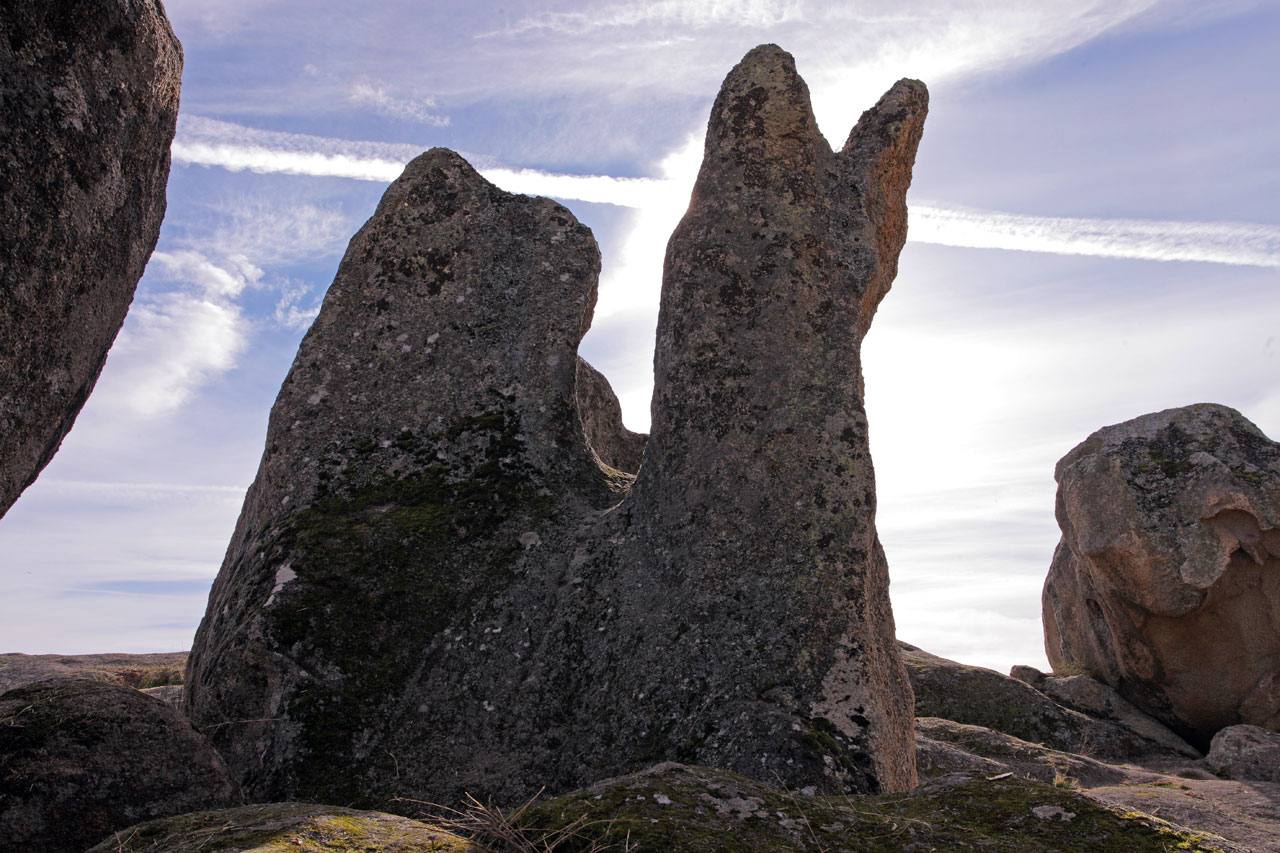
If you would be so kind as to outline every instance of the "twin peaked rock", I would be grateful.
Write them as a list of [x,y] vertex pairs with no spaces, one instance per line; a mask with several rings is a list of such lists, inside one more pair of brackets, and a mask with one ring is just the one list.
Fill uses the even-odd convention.
[[851,791],[900,791],[915,783],[910,689],[896,650],[884,559],[874,528],[874,490],[858,351],[877,304],[891,285],[906,229],[905,193],[928,102],[923,85],[903,80],[862,117],[841,153],[832,153],[815,125],[806,87],[782,49],[755,48],[728,76],[714,106],[692,204],[668,246],[657,341],[652,431],[637,475],[623,474],[627,438],[595,416],[615,402],[575,353],[592,315],[600,256],[589,231],[553,201],[502,193],[451,151],[434,149],[411,163],[354,240],[272,411],[266,450],[191,654],[187,702],[196,724],[214,739],[252,797],[374,804],[398,795],[444,802],[465,790],[503,800],[568,788],[667,759],[727,768],[792,786]]

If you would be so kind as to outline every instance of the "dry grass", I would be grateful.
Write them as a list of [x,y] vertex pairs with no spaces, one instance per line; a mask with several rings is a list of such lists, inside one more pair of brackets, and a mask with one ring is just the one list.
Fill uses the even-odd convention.
[[629,853],[634,849],[629,834],[618,843],[606,843],[598,837],[609,834],[610,822],[588,820],[585,816],[580,816],[562,827],[544,828],[524,825],[524,821],[541,796],[541,791],[515,809],[507,810],[490,803],[484,803],[468,793],[460,808],[402,798],[398,801],[418,804],[426,809],[420,819],[442,829],[467,838],[491,853],[551,853],[568,848],[585,853]]

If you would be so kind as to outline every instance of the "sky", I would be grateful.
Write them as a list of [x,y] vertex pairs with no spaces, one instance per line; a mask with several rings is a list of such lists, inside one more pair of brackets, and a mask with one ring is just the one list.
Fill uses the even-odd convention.
[[897,279],[864,344],[863,365],[880,504],[877,521],[888,559],[898,637],[940,655],[1006,672],[1013,663],[1044,667],[1039,595],[1059,533],[1054,517],[1054,462],[1098,427],[1174,406],[1213,401],[1236,407],[1273,438],[1280,438],[1280,102],[1280,4],[1272,0],[1005,0],[869,0],[836,4],[803,0],[640,0],[629,3],[279,0],[170,0],[166,7],[187,56],[162,236],[99,383],[56,458],[0,522],[0,561],[7,583],[0,605],[0,651],[67,653],[187,649],[261,454],[269,408],[349,240],[407,161],[433,145],[457,149],[502,188],[557,197],[593,230],[604,254],[599,303],[581,353],[611,379],[630,428],[647,429],[662,250],[688,201],[710,105],[724,75],[752,45],[773,41],[795,54],[824,134],[838,146],[863,110],[900,76],[927,82],[932,103],[909,197],[910,231]]

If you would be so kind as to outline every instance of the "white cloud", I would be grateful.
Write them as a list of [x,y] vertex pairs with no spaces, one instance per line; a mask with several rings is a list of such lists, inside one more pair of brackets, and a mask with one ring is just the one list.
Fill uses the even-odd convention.
[[404,97],[393,94],[387,85],[363,80],[351,84],[348,90],[348,101],[354,105],[372,108],[376,113],[390,118],[409,121],[436,127],[447,127],[451,122],[449,116],[436,111],[437,104],[432,97]]
[[218,295],[197,295],[180,292],[170,292],[136,301],[112,349],[94,397],[110,407],[121,407],[135,416],[152,417],[172,413],[182,406],[202,384],[233,367],[247,343],[245,322],[239,307]]
[[317,300],[305,307],[302,303],[311,292],[312,288],[308,282],[288,281],[280,286],[281,295],[274,309],[273,315],[276,322],[283,327],[295,330],[306,330],[318,314],[320,309],[320,302]]
[[765,28],[800,20],[802,16],[802,3],[790,0],[691,0],[651,0],[647,2],[601,6],[587,12],[547,12],[527,17],[501,30],[480,34],[480,38],[500,36],[518,36],[540,31],[558,34],[585,35],[604,29],[629,28],[644,24],[685,27],[699,29],[717,25],[750,28]]

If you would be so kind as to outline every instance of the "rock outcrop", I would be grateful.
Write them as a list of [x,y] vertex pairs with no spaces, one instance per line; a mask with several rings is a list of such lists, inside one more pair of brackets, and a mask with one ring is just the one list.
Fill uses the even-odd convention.
[[588,445],[604,465],[631,474],[639,471],[647,435],[630,431],[623,423],[620,405],[606,378],[583,359],[579,358],[576,396]]
[[275,851],[300,850],[316,853],[320,851],[377,851],[381,853],[485,853],[485,848],[438,828],[396,815],[303,803],[284,803],[246,806],[199,812],[151,821],[117,831],[91,849],[88,853],[240,853],[244,851]]
[[[1198,758],[1199,753],[1158,722],[1138,712],[1106,686],[1080,675],[1074,693],[1093,699],[1093,707],[1081,708],[1046,694],[1041,684],[1062,679],[1044,679],[1034,686],[985,668],[956,663],[902,643],[903,657],[914,692],[916,717],[937,718],[986,728],[1056,750],[1107,759],[1126,759],[1162,754]],[[1088,692],[1084,681],[1091,682],[1097,689]],[[1106,694],[1111,693],[1115,701],[1108,705]]]
[[155,244],[165,209],[165,191],[179,98],[183,54],[158,0],[7,0],[0,14],[0,321],[0,517],[52,458],[94,385]]
[[1128,700],[1203,749],[1217,730],[1240,722],[1280,730],[1280,447],[1233,409],[1204,404],[1152,414],[1098,431],[1058,462],[1057,517],[1063,533],[1043,591],[1046,650],[1055,671],[1085,672],[1116,688]]
[[1280,733],[1249,725],[1237,725],[1224,728],[1214,735],[1205,763],[1216,773],[1227,778],[1280,783]]
[[186,685],[191,718],[216,742],[251,796],[384,805],[392,794],[449,803],[464,790],[508,803],[540,790],[561,791],[670,758],[716,766],[793,786],[859,792],[904,790],[915,783],[910,689],[894,643],[885,562],[874,528],[874,493],[858,351],[877,304],[890,286],[906,231],[905,196],[928,102],[923,84],[903,80],[863,117],[839,153],[822,139],[791,57],[773,45],[755,49],[729,74],[712,111],[703,166],[689,208],[668,247],[658,330],[653,428],[636,478],[601,463],[585,435],[581,383],[600,381],[581,367],[575,350],[591,319],[599,260],[590,232],[559,204],[498,191],[451,151],[433,149],[410,164],[354,239],[272,411],[265,452],[193,647]]
[[178,711],[131,688],[82,679],[56,679],[23,686],[0,695],[0,845],[9,850],[82,851],[111,832],[144,820],[206,808],[228,806],[237,801],[237,791],[218,755]]

